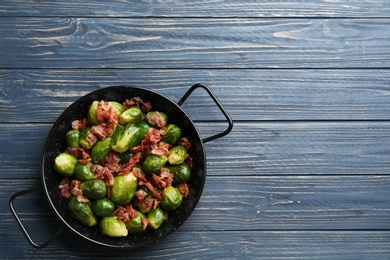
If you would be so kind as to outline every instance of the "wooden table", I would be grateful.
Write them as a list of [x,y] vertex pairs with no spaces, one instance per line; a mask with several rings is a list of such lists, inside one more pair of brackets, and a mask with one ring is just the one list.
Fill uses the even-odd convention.
[[[21,1],[0,2],[0,176],[1,180],[0,199],[0,255],[7,259],[71,259],[88,258],[101,259],[157,258],[210,259],[217,258],[272,259],[390,259],[390,2],[386,0],[340,1],[187,1]],[[177,231],[152,246],[131,251],[116,251],[91,244],[67,230],[45,249],[36,249],[29,244],[7,206],[11,195],[20,190],[41,187],[41,158],[45,140],[54,120],[75,100],[93,90],[114,85],[135,85],[154,90],[177,102],[190,86],[198,82],[208,84],[234,120],[234,129],[229,135],[206,144],[208,171],[203,195],[191,216]],[[39,243],[48,239],[62,224],[53,213],[41,192],[17,198],[15,206],[32,238]],[[204,138],[227,127],[224,118],[205,92],[199,89],[183,107],[195,122]]]

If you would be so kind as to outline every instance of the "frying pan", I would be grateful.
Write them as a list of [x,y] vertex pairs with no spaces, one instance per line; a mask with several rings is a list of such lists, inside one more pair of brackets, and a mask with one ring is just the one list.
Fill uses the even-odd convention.
[[[209,87],[201,83],[192,86],[180,100],[177,104],[159,93],[143,88],[131,86],[116,86],[99,89],[82,97],[69,106],[59,117],[53,125],[46,140],[42,160],[42,172],[41,179],[44,193],[48,202],[55,214],[67,228],[83,238],[99,245],[113,248],[132,249],[148,245],[162,239],[181,226],[194,210],[201,196],[205,182],[206,174],[206,156],[203,144],[228,134],[232,130],[233,124],[232,120],[228,114]],[[141,234],[118,238],[103,236],[100,232],[98,227],[86,227],[69,215],[67,207],[67,200],[61,197],[58,187],[61,177],[54,172],[53,166],[55,157],[66,149],[67,145],[65,139],[66,132],[71,129],[71,122],[86,116],[90,104],[96,100],[109,100],[121,102],[130,97],[139,97],[145,101],[149,101],[152,105],[152,109],[165,112],[168,116],[170,123],[176,124],[182,128],[182,136],[186,136],[193,145],[188,152],[193,157],[193,167],[191,177],[188,183],[190,187],[190,194],[184,198],[180,207],[169,214],[169,219],[156,231],[148,229]],[[204,88],[229,122],[226,130],[202,140],[192,120],[180,107],[196,88]],[[40,248],[47,246],[63,232],[63,227],[52,237],[42,244],[34,242],[23,225],[14,208],[13,203],[17,197],[35,190],[24,190],[14,194],[10,199],[9,204],[11,211],[29,242],[35,247]]]

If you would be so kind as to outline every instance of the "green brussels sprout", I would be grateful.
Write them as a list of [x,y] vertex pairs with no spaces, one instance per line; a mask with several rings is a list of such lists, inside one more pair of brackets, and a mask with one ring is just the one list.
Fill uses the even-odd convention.
[[61,153],[55,158],[54,165],[54,170],[61,175],[67,177],[69,177],[73,175],[75,170],[76,165],[78,161],[76,157],[70,154],[65,153]]
[[107,194],[107,186],[105,182],[102,180],[99,179],[95,180],[88,180],[80,184],[80,188],[82,191],[84,196],[85,196],[90,199],[100,199],[104,198]]
[[74,148],[78,148],[79,146],[79,141],[80,131],[78,130],[69,130],[66,135],[66,141],[68,145],[68,147]]
[[87,118],[89,125],[98,125],[99,123],[96,112],[98,107],[99,101],[93,101],[89,108],[87,116]]
[[103,159],[104,160],[108,155],[111,150],[111,138],[107,138],[103,140],[96,142],[94,146],[92,147],[91,154],[92,163],[100,163],[101,159]]
[[90,180],[94,178],[95,175],[90,169],[92,165],[92,163],[85,164],[78,162],[77,163],[75,167],[74,176],[74,177],[79,180],[82,181]]
[[149,128],[146,129],[146,128],[145,124],[140,124],[128,123],[123,127],[122,125],[118,124],[113,134],[111,148],[115,151],[119,153],[122,153],[139,144],[144,138]]
[[[168,118],[166,114],[162,112],[158,111],[151,111],[146,114],[146,119],[149,124],[155,127],[156,126],[161,127],[166,125],[168,120]],[[160,122],[159,123],[156,119],[161,117],[162,121]]]
[[99,224],[100,232],[104,235],[112,237],[123,237],[128,235],[128,231],[126,227],[125,222],[121,220],[118,220],[116,216],[111,216],[107,217],[104,217]]
[[179,146],[172,147],[169,151],[170,153],[168,157],[168,162],[172,165],[176,165],[181,164],[185,160],[187,156],[187,152],[185,148],[185,147],[179,145]]
[[125,221],[126,227],[129,233],[135,235],[143,232],[142,227],[142,218],[146,218],[146,216],[142,213],[138,211],[137,212],[137,216],[129,221]]
[[109,106],[111,106],[116,110],[116,114],[118,115],[118,118],[125,110],[124,106],[120,103],[115,101],[108,101]]
[[161,205],[165,210],[170,211],[174,210],[180,206],[182,202],[182,196],[178,189],[177,188],[172,186],[169,186],[164,189],[161,199]]
[[114,177],[114,183],[113,187],[111,187],[110,195],[110,199],[116,204],[121,205],[126,205],[130,203],[133,199],[138,187],[138,180],[136,176],[132,173],[128,173],[130,174],[122,175]]
[[155,208],[157,209],[153,209],[147,214],[148,226],[148,227],[154,230],[157,230],[162,224],[165,218],[165,215],[163,210],[159,207]]
[[81,202],[79,202],[75,196],[71,196],[68,201],[68,207],[71,216],[78,220],[85,225],[91,227],[97,224],[97,222],[96,218],[92,212],[90,206],[90,202],[85,203]]
[[142,111],[139,107],[133,106],[135,107],[131,107],[120,114],[119,118],[119,122],[122,124],[125,124],[130,122],[133,123],[137,123],[141,121],[142,121],[143,115]]
[[92,146],[87,139],[87,137],[90,132],[90,127],[86,127],[86,128],[81,131],[80,130],[79,142],[80,146],[81,146],[86,149],[88,150],[92,148]]
[[115,210],[115,205],[111,200],[106,197],[104,197],[104,198],[92,201],[91,204],[91,209],[94,214],[99,217],[105,217],[112,216],[112,215]]
[[152,175],[153,173],[157,174],[160,172],[160,168],[164,167],[164,166],[168,160],[168,157],[165,155],[159,155],[149,154],[145,159],[142,166],[143,171],[148,175]]
[[177,142],[180,138],[182,134],[181,129],[181,128],[174,124],[169,124],[167,127],[167,132],[166,134],[162,136],[161,141],[171,144],[173,144]]
[[167,167],[174,177],[173,180],[173,184],[184,183],[186,183],[189,179],[191,175],[191,170],[189,166],[185,164],[179,164],[181,165],[167,166]]

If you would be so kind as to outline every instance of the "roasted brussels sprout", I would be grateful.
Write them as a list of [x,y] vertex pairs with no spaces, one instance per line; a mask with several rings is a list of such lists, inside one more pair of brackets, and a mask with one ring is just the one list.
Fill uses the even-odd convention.
[[189,179],[191,175],[191,170],[189,166],[185,164],[179,164],[181,165],[167,166],[167,167],[174,177],[173,180],[173,184],[184,183],[186,183]]
[[161,205],[165,210],[170,211],[174,210],[180,206],[182,202],[182,196],[178,189],[177,188],[172,186],[169,186],[164,189],[161,200]]
[[137,234],[142,233],[143,229],[142,228],[142,218],[146,218],[146,216],[142,213],[138,211],[137,212],[137,216],[129,221],[127,221],[125,222],[126,226],[127,229],[130,234]]
[[128,231],[126,227],[125,222],[121,220],[118,220],[116,216],[111,216],[109,217],[104,217],[99,224],[100,232],[104,235],[112,237],[121,237],[126,236],[128,235]]
[[91,204],[91,209],[94,214],[99,217],[105,217],[112,216],[112,215],[115,210],[115,205],[111,200],[106,197],[104,197],[104,198],[92,201]]
[[133,199],[138,187],[138,180],[136,176],[132,173],[127,174],[114,177],[114,184],[110,191],[110,198],[115,204],[122,205],[126,205],[130,203]]
[[71,215],[85,225],[90,227],[96,225],[97,223],[96,217],[94,215],[91,210],[90,206],[90,202],[82,203],[84,202],[79,202],[75,196],[71,196],[68,201],[68,208],[70,212]]
[[152,175],[153,173],[157,174],[160,172],[160,168],[164,167],[164,166],[168,160],[168,157],[165,155],[157,155],[151,154],[146,157],[142,166],[143,171],[148,175]]
[[55,159],[54,164],[54,168],[56,172],[63,176],[68,177],[72,176],[74,173],[76,165],[78,161],[76,157],[72,155],[65,153],[60,153]]
[[181,164],[185,160],[187,156],[187,152],[185,148],[185,147],[179,145],[179,146],[172,147],[169,151],[170,153],[168,157],[168,160],[171,165],[176,165]]
[[111,138],[107,138],[103,140],[96,142],[94,146],[92,148],[91,153],[92,163],[100,163],[101,159],[103,159],[104,160],[108,155],[111,150]]
[[172,145],[173,144],[177,142],[180,138],[182,133],[181,130],[181,128],[174,124],[169,124],[167,127],[167,132],[161,139],[161,141],[163,141]]
[[69,130],[66,135],[66,142],[67,140],[68,147],[75,148],[79,147],[79,143],[80,131],[78,130]]
[[165,218],[165,215],[163,210],[159,207],[155,208],[157,209],[153,209],[148,213],[147,217],[148,223],[148,227],[154,230],[158,229],[162,224]]
[[74,177],[79,180],[82,181],[90,180],[94,178],[95,175],[90,169],[92,165],[92,163],[85,164],[78,162],[77,163],[75,167],[74,176]]
[[87,127],[81,131],[80,132],[79,142],[80,146],[88,150],[92,148],[92,146],[88,140],[87,136],[92,133],[90,133],[90,127]]
[[162,112],[158,111],[151,111],[146,114],[146,119],[149,124],[155,127],[155,126],[162,127],[166,125],[168,120],[168,118],[166,114]]
[[143,118],[143,114],[141,109],[139,107],[133,106],[135,107],[131,107],[120,114],[119,118],[119,122],[122,124],[125,124],[130,122],[132,123],[136,123],[141,122]]
[[83,195],[90,199],[99,199],[104,198],[107,194],[107,188],[106,183],[102,180],[98,179],[96,180],[88,180],[80,184],[80,187],[83,193]]
[[96,112],[98,107],[99,101],[93,101],[89,108],[87,116],[88,123],[91,125],[97,125],[99,122],[97,117],[97,113]]
[[139,144],[144,138],[147,132],[147,130],[144,124],[140,124],[128,123],[123,127],[122,125],[118,124],[113,134],[111,148],[115,151],[121,153],[122,153],[135,146]]

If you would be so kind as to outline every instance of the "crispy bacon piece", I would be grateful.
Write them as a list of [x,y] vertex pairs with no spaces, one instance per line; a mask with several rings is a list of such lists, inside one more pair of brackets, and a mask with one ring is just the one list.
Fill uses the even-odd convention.
[[169,149],[171,146],[170,144],[162,141],[161,141],[157,143],[159,144],[155,144],[151,146],[151,154],[162,156],[160,155],[166,155],[168,156],[170,154]]
[[142,157],[142,153],[140,152],[138,152],[130,158],[128,162],[123,165],[121,170],[118,174],[118,175],[122,175],[129,174]]
[[130,203],[129,205],[123,206],[118,206],[116,210],[115,210],[113,214],[115,217],[116,215],[118,220],[128,221],[136,217],[137,217],[137,211],[133,209],[132,205]]
[[126,99],[123,103],[123,107],[124,105],[125,109],[127,109],[133,106],[137,106],[141,108],[141,110],[145,113],[150,112],[151,108],[151,103],[149,102],[145,102],[139,97],[134,97],[130,99]]
[[72,180],[70,183],[70,192],[72,195],[77,197],[78,196],[82,195],[82,191],[80,187],[81,182],[78,180]]
[[70,182],[69,178],[65,177],[61,180],[61,181],[58,187],[60,189],[60,193],[62,197],[66,198],[66,199],[71,197],[70,188]]
[[112,173],[108,168],[98,164],[93,164],[90,169],[90,171],[95,173],[94,179],[103,179],[108,187],[112,187],[114,184],[114,177]]
[[111,136],[115,128],[115,125],[108,125],[107,123],[103,122],[99,124],[91,127],[90,131],[101,140],[105,140],[108,136]]
[[77,148],[73,148],[67,147],[67,152],[72,155],[79,159],[89,159],[91,158],[89,152],[83,148],[79,147]]
[[186,148],[187,151],[192,145],[192,144],[188,139],[187,137],[183,137],[178,140],[178,145],[180,145]]
[[85,203],[89,202],[89,199],[86,197],[82,195],[78,195],[80,196],[77,196],[77,200],[78,202]]
[[135,194],[136,199],[140,201],[145,200],[143,199],[147,196],[147,192],[143,191],[145,190],[139,189]]
[[86,140],[90,145],[91,146],[93,146],[97,141],[97,137],[90,131],[87,133]]
[[185,197],[189,195],[189,186],[185,183],[180,183],[182,184],[177,184],[176,186],[179,191],[183,197]]
[[72,121],[71,126],[72,124],[72,129],[75,130],[83,130],[88,126],[88,122],[86,118],[78,120],[76,120]]
[[168,168],[164,168],[164,167],[160,169],[160,175],[158,176],[154,174],[152,176],[151,181],[154,186],[160,189],[164,189],[169,186],[171,186],[173,179],[173,174],[171,174]]
[[141,218],[142,227],[142,231],[145,231],[148,225],[148,220],[145,218]]
[[110,152],[108,156],[106,158],[107,163],[105,163],[105,167],[107,167],[110,171],[118,173],[121,172],[122,169],[120,165],[119,166],[120,159],[119,155],[115,152]]
[[114,128],[115,124],[118,123],[118,116],[114,107],[110,106],[108,102],[103,100],[98,103],[96,114],[99,121],[103,121],[106,122],[108,127],[110,128]]

